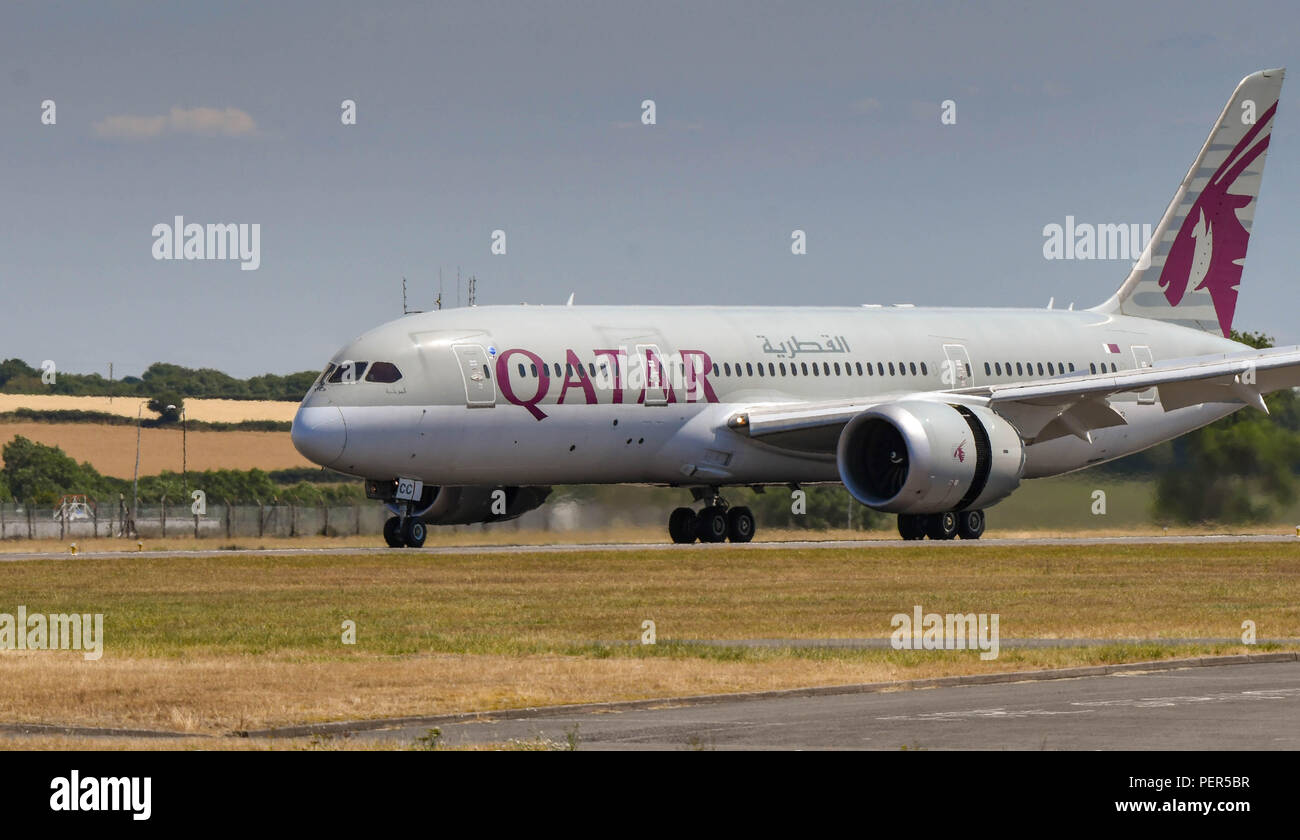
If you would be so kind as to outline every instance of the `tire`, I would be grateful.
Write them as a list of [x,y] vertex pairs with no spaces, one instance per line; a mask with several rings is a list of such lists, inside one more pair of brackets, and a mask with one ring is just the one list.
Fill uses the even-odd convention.
[[383,533],[387,546],[394,548],[401,547],[405,544],[401,531],[401,522],[399,518],[395,516],[387,519],[383,527]]
[[689,544],[694,543],[696,536],[696,513],[689,507],[680,507],[673,510],[669,519],[669,534],[674,544]]
[[710,543],[721,543],[727,538],[729,525],[726,513],[721,507],[710,506],[704,508],[696,517],[696,533],[701,542]]
[[984,532],[986,523],[984,512],[980,510],[966,510],[958,514],[958,534],[962,539],[971,540],[978,540]]
[[903,540],[911,541],[924,539],[926,534],[924,516],[912,514],[899,514],[897,518],[898,531]]
[[427,535],[427,526],[422,521],[415,517],[408,517],[403,527],[403,536],[406,546],[414,548],[419,548],[423,546]]
[[957,515],[953,512],[937,513],[924,516],[926,534],[933,540],[951,540],[957,535],[958,525]]
[[729,509],[727,513],[728,527],[728,537],[732,543],[746,543],[751,541],[754,535],[756,527],[754,518],[749,508],[741,506]]

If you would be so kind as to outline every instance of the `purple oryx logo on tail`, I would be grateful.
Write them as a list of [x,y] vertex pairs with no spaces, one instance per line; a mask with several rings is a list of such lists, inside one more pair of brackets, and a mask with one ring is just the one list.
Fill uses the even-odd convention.
[[1165,263],[1159,282],[1170,305],[1177,306],[1185,295],[1189,282],[1197,280],[1194,290],[1208,289],[1224,336],[1230,334],[1249,237],[1236,212],[1249,204],[1254,197],[1229,193],[1239,176],[1268,148],[1270,137],[1266,135],[1252,146],[1262,127],[1269,124],[1278,106],[1274,103],[1234,147],[1206,185],[1186,216]]

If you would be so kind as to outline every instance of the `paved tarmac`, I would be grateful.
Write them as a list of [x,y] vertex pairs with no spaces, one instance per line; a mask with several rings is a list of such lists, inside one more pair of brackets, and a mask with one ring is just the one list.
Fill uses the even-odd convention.
[[[439,722],[442,743],[452,745],[546,740],[566,746],[572,738],[579,749],[702,749],[1043,750],[1300,750],[1300,661],[1284,661],[1211,666],[987,685],[962,685],[921,690],[752,698],[619,711],[606,707],[542,717],[513,717],[505,711],[487,721]],[[430,723],[352,733],[359,740],[411,742],[429,732]]]

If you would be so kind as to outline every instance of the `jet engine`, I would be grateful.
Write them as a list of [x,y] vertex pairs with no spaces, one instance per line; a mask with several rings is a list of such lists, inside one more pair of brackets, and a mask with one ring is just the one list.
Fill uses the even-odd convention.
[[[420,500],[414,504],[414,514],[427,524],[436,525],[470,524],[511,520],[542,505],[551,492],[550,486],[501,487],[485,486],[436,486],[426,485]],[[396,481],[366,481],[367,496],[384,500],[391,505],[395,504]]]
[[868,410],[850,420],[839,435],[836,464],[843,483],[855,498],[874,509],[899,513],[934,513],[984,508],[1002,499],[1015,490],[1023,473],[1024,451],[1018,431],[1007,421],[985,407],[916,400],[888,403]]

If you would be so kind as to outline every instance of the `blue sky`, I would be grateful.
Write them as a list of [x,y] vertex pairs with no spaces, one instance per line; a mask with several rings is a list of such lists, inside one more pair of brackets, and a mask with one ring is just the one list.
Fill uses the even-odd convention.
[[[1289,66],[1295,74],[1300,8],[1288,3],[1011,4],[941,3],[316,3],[259,5],[50,3],[5,6],[0,23],[0,290],[0,357],[55,360],[63,371],[137,373],[154,360],[220,368],[238,376],[316,368],[353,336],[400,313],[403,274],[415,304],[431,307],[442,267],[445,302],[455,304],[455,267],[479,277],[479,303],[603,303],[1023,305],[1092,305],[1106,298],[1128,273],[1122,261],[1045,261],[1042,228],[1072,215],[1082,222],[1155,224],[1239,78],[1259,68]],[[1300,80],[1284,86],[1235,323],[1300,343],[1295,276],[1300,250]],[[178,215],[189,221],[261,224],[261,267],[242,272],[236,262],[155,261],[151,230]],[[789,254],[793,229],[807,231],[808,254]],[[957,124],[940,125],[939,102],[956,101]],[[493,229],[507,232],[507,255],[489,254]],[[341,125],[343,99],[357,102],[357,125]],[[639,123],[644,99],[656,100],[656,126]],[[41,125],[41,101],[56,101],[57,124]]]

